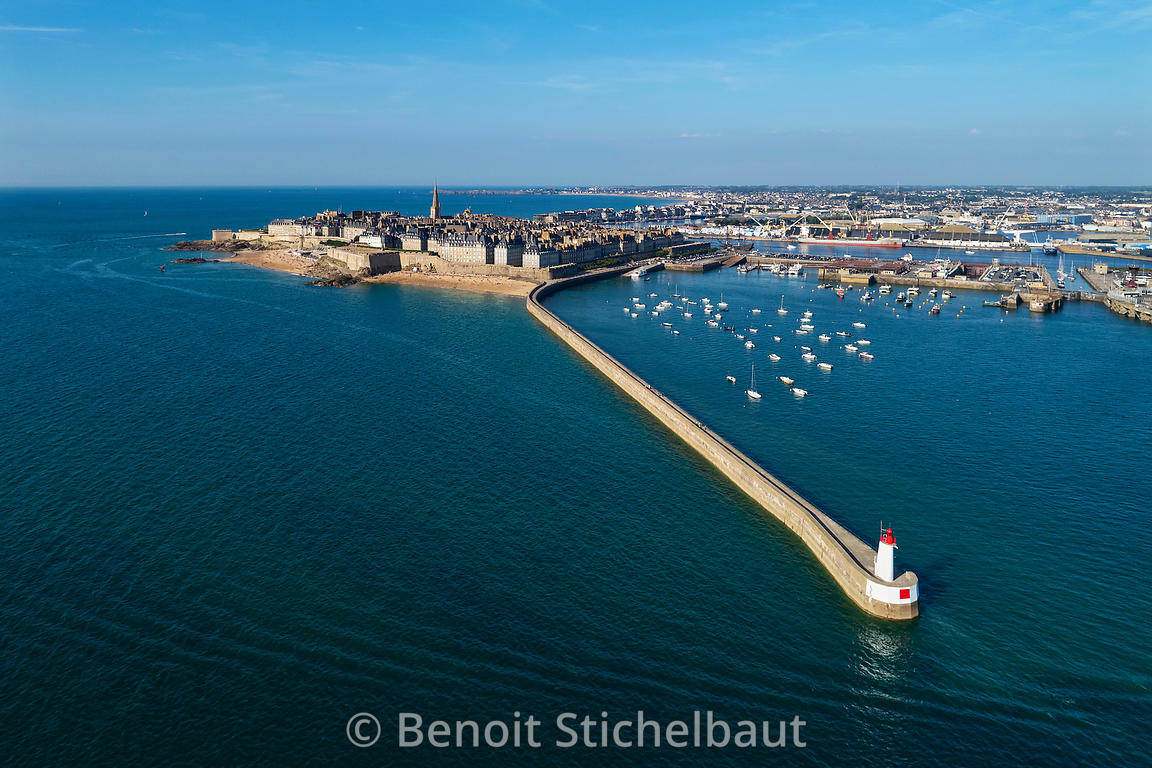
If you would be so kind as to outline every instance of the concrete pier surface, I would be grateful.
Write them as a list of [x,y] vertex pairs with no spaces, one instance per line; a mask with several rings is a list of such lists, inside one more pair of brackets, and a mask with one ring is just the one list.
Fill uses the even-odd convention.
[[542,299],[566,287],[622,274],[626,269],[610,269],[540,284],[527,297],[527,310],[621,389],[652,414],[674,434],[695,450],[766,510],[792,530],[811,551],[848,597],[868,614],[889,620],[908,620],[918,616],[918,579],[913,572],[904,572],[891,581],[880,579],[874,572],[877,552],[758,465],[546,308]]

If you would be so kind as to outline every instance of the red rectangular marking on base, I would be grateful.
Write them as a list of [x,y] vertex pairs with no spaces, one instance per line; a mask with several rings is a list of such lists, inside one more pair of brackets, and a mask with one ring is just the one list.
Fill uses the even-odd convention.
[[910,599],[910,588],[901,588],[899,594],[899,599]]

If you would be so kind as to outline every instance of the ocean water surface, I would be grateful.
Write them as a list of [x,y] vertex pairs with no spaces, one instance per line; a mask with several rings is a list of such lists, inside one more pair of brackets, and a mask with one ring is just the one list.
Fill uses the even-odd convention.
[[[332,207],[424,211],[425,190],[20,190],[0,194],[0,391],[1,565],[0,738],[13,765],[78,764],[644,764],[757,764],[785,758],[816,765],[978,765],[993,761],[1064,765],[1139,761],[1152,708],[1152,603],[1146,589],[1151,330],[1084,303],[1044,317],[981,308],[978,293],[959,293],[939,317],[836,297],[805,281],[726,272],[607,281],[562,292],[548,301],[553,309],[853,531],[871,540],[882,522],[897,529],[899,566],[920,574],[923,616],[912,624],[885,624],[860,613],[792,536],[529,317],[521,299],[396,285],[331,289],[306,287],[302,278],[232,264],[168,265],[165,244]],[[804,718],[806,747],[782,754],[738,749],[397,750],[393,731],[399,711],[446,719],[512,719],[512,713],[633,716],[637,710],[666,721],[709,709],[732,721]],[[677,337],[656,318],[625,315],[632,296],[679,293],[729,302],[731,322],[759,330],[754,351],[697,317],[673,319]],[[519,215],[636,200],[445,195],[444,206]],[[864,322],[874,361],[788,333],[805,307],[819,331]],[[373,749],[352,747],[344,727],[355,712],[376,713],[386,732]],[[754,361],[764,399],[752,406],[740,392]],[[836,366],[825,375],[798,358],[804,344]],[[784,372],[811,393],[799,400],[770,379]]]

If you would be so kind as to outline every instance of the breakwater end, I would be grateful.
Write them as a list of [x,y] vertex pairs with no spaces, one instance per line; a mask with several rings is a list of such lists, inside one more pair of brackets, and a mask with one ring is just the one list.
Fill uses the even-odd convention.
[[731,445],[545,307],[542,300],[566,287],[624,274],[629,269],[625,267],[597,271],[540,284],[528,294],[527,309],[531,314],[616,385],[652,414],[667,428],[725,475],[738,487],[796,534],[851,600],[870,615],[891,620],[908,620],[918,616],[918,579],[914,573],[906,571],[891,581],[876,576],[877,551],[848,531]]

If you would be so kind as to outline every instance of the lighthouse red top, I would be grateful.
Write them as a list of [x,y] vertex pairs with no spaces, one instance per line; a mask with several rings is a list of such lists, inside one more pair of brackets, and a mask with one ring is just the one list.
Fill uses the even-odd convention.
[[888,528],[881,538],[880,542],[886,544],[895,545],[895,541],[891,528]]

